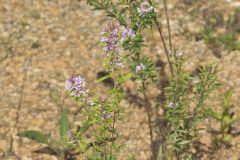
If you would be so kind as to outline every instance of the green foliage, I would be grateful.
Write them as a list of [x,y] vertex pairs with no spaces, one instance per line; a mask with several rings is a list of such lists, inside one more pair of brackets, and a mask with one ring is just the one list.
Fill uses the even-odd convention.
[[235,33],[231,33],[227,34],[219,35],[219,37],[217,37],[218,43],[223,46],[225,46],[223,47],[229,50],[239,50],[240,48],[240,43],[237,38],[237,34]]
[[[235,50],[239,50],[240,48],[240,43],[238,39],[239,35],[239,27],[240,21],[239,17],[240,13],[237,9],[235,12],[236,12],[235,15],[231,16],[230,15],[226,21],[223,20],[223,17],[217,14],[210,17],[206,26],[202,29],[201,34],[202,38],[204,39],[205,43],[210,45],[212,49],[213,48],[219,48],[221,47],[226,49],[230,51]],[[225,30],[224,33],[219,33],[217,27],[221,27],[224,30]],[[219,23],[222,25],[222,26],[219,25]]]
[[[107,27],[117,27],[105,33],[105,43],[109,48],[120,47],[117,49],[109,49],[111,53],[106,56],[107,62],[105,68],[109,73],[95,82],[98,83],[109,78],[113,79],[114,86],[99,97],[94,96],[94,94],[87,91],[87,95],[75,96],[73,99],[82,107],[79,111],[81,118],[81,122],[79,126],[71,132],[69,132],[68,114],[65,108],[61,114],[60,123],[60,140],[52,139],[37,131],[28,131],[17,134],[24,137],[43,143],[56,148],[65,153],[70,149],[74,149],[77,153],[81,154],[85,159],[94,160],[116,160],[119,152],[124,146],[120,140],[119,132],[116,128],[117,121],[120,119],[122,110],[120,104],[124,94],[123,93],[122,84],[130,78],[141,81],[141,86],[137,89],[142,95],[148,119],[148,126],[151,139],[151,150],[153,147],[153,138],[152,111],[151,100],[148,96],[148,92],[149,86],[160,81],[160,76],[153,60],[149,58],[146,54],[142,53],[142,48],[146,46],[143,34],[145,30],[152,29],[153,24],[156,24],[163,42],[161,27],[158,22],[151,1],[147,5],[150,9],[141,13],[140,8],[143,1],[136,1],[122,0],[118,1],[104,0],[89,0],[86,2],[96,10],[104,11],[111,20],[112,24],[118,24]],[[213,91],[218,86],[216,65],[212,64],[207,66],[198,67],[199,72],[195,78],[189,73],[184,70],[185,58],[175,53],[168,55],[166,43],[163,43],[165,51],[169,60],[170,69],[173,69],[173,74],[169,79],[163,96],[165,100],[161,105],[164,111],[162,118],[166,125],[161,128],[161,134],[163,141],[160,146],[158,159],[182,159],[189,160],[192,158],[191,147],[199,138],[198,132],[202,129],[198,126],[204,119],[203,113],[218,120],[221,124],[222,140],[226,141],[230,141],[230,129],[233,124],[240,120],[240,116],[234,116],[230,113],[232,92],[229,92],[224,99],[223,112],[219,113],[206,106],[205,101]],[[202,36],[205,42],[209,44],[227,48],[231,50],[239,49],[239,43],[236,39],[237,35],[231,33],[220,35],[215,33],[215,27],[218,23],[218,16],[209,21],[210,25],[205,27],[202,32]],[[121,56],[118,60],[123,58],[123,62],[128,62],[124,69],[117,66],[115,61],[117,56]],[[127,38],[122,41],[121,36],[123,27],[128,33],[124,33]],[[117,29],[117,32],[111,38],[107,37]],[[78,86],[69,91],[76,91]],[[120,52],[122,46],[124,49],[124,53]],[[186,3],[192,3],[192,1],[187,0]],[[127,73],[128,67],[130,68],[130,73]],[[137,159],[133,156],[128,159]],[[168,30],[170,34],[170,26]],[[83,88],[86,89],[84,83]]]
[[218,83],[217,78],[216,73],[217,75],[216,65],[214,64],[212,64],[208,66],[199,67],[199,71],[200,73],[198,75],[199,82],[195,85],[195,95],[196,95],[198,100],[197,107],[198,108],[205,104],[203,103],[209,95],[214,89],[219,86],[219,81]]
[[[139,79],[145,81],[150,80],[155,83],[158,82],[159,77],[157,76],[159,76],[157,70],[157,69],[153,61],[149,58],[145,56],[146,57],[144,57],[140,59],[134,59],[134,56],[133,58],[131,62],[130,61],[131,67],[130,65],[133,74],[132,77],[134,79]],[[138,72],[136,72],[136,68],[139,64],[143,64],[145,67],[142,71]]]
[[42,132],[30,130],[29,131],[25,131],[17,134],[18,136],[27,138],[33,140],[34,140],[40,143],[47,144],[48,144],[48,137],[41,133]]
[[66,143],[67,143],[67,133],[69,129],[68,122],[69,124],[68,120],[68,116],[67,109],[63,109],[63,112],[61,113],[60,124],[60,135],[62,140]]
[[117,11],[115,5],[110,1],[112,0],[105,0],[101,1],[97,0],[88,0],[87,3],[92,6],[93,6],[93,9],[96,10],[105,10],[105,11],[107,15],[107,16],[112,17],[117,17]]
[[211,29],[207,28],[205,28],[202,33],[203,38],[205,42],[206,43],[218,48],[218,47],[222,47],[227,49],[231,51],[234,50],[239,50],[240,48],[240,43],[237,39],[237,35],[234,33],[228,33],[216,35],[214,35],[214,33]]
[[230,143],[231,139],[232,139],[231,130],[232,125],[237,122],[240,121],[240,115],[238,115],[234,116],[231,111],[232,108],[234,107],[231,102],[232,94],[233,94],[231,90],[230,90],[225,94],[222,107],[222,111],[221,112],[217,112],[210,108],[211,107],[205,106],[204,108],[204,112],[206,115],[211,117],[217,120],[221,125],[220,130],[221,134],[221,138],[217,140],[221,140],[219,141],[225,143]]
[[166,91],[166,103],[163,107],[165,114],[164,118],[167,122],[167,127],[161,130],[166,141],[162,145],[160,149],[160,155],[159,159],[165,159],[169,157],[174,157],[188,159],[191,155],[190,149],[191,145],[198,139],[198,132],[201,128],[197,127],[199,123],[202,119],[202,114],[201,110],[205,104],[204,102],[209,95],[218,85],[216,78],[216,69],[215,65],[210,65],[206,67],[200,67],[198,76],[199,82],[192,84],[193,77],[188,73],[183,70],[183,64],[185,63],[185,59],[180,56],[173,56],[172,59],[175,76],[170,79],[169,84],[165,89]]
[[37,142],[45,144],[49,146],[52,150],[61,152],[62,153],[68,153],[68,149],[71,147],[68,141],[67,133],[69,128],[68,127],[68,118],[67,111],[65,108],[61,114],[60,125],[60,133],[61,139],[56,139],[49,136],[47,136],[42,133],[38,131],[30,130],[22,132],[17,134],[18,136],[27,138],[33,140],[37,141]]
[[126,40],[123,45],[125,47],[123,48],[130,51],[128,52],[135,53],[140,53],[141,51],[142,46],[143,48],[143,42],[144,42],[141,34],[136,34],[134,38],[131,40]]
[[[135,36],[131,38],[125,40],[122,45],[126,52],[126,56],[124,56],[124,61],[129,62],[129,65],[132,71],[131,73],[124,75],[120,72],[122,71],[115,68],[115,69],[109,73],[109,75],[98,80],[98,82],[103,80],[106,78],[113,77],[115,85],[113,89],[109,91],[109,95],[108,96],[112,98],[105,106],[106,111],[114,117],[119,116],[120,108],[119,110],[119,105],[121,98],[122,90],[120,89],[120,85],[131,77],[134,79],[138,79],[142,81],[142,85],[140,89],[143,94],[144,94],[146,105],[149,109],[148,99],[146,94],[147,84],[146,82],[150,81],[157,82],[158,78],[157,70],[153,61],[145,56],[141,56],[141,50],[144,45],[144,41],[142,35],[142,31],[147,28],[152,28],[153,23],[156,16],[154,10],[145,13],[140,15],[139,10],[141,2],[139,1],[131,2],[126,0],[122,0],[117,3],[103,1],[93,0],[89,0],[88,3],[96,10],[101,10],[105,12],[110,17],[114,18],[118,23],[122,25],[126,28],[130,28],[135,31]],[[104,123],[99,123],[100,119],[93,121],[97,123],[92,123],[92,125],[96,125],[99,127],[97,131],[94,136],[97,142],[104,145],[94,145],[93,147],[95,150],[95,158],[99,155],[105,159],[106,159],[107,155],[113,155],[112,152],[108,152],[109,145],[108,143],[109,137],[114,138],[118,138],[118,134],[112,126],[114,126],[114,119],[110,118],[109,120],[104,121]],[[145,68],[138,73],[136,73],[136,67],[140,64],[144,65]],[[111,149],[114,145],[116,151],[121,145],[117,145],[112,142]],[[94,109],[100,102],[95,101]],[[109,69],[109,63],[107,63],[106,68]],[[110,59],[112,55],[108,56],[108,62],[110,56]]]
[[209,44],[213,44],[215,42],[216,38],[214,34],[214,32],[212,28],[213,27],[207,26],[205,27],[204,28],[201,32],[201,36],[202,36],[205,42],[205,43]]

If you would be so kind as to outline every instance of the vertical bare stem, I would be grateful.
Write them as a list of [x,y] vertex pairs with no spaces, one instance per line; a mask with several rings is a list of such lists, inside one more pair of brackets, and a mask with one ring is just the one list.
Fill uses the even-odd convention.
[[160,24],[157,20],[156,16],[154,19],[156,25],[161,39],[164,49],[168,62],[170,70],[172,77],[174,77],[174,75],[173,68],[171,63],[170,58],[166,45],[163,35]]
[[[166,44],[162,31],[160,24],[158,21],[156,15],[154,18],[154,23],[156,24],[157,28],[158,31],[163,45],[165,54],[167,58],[168,63],[172,77],[174,77],[174,75],[173,68],[171,63],[169,54],[167,48]],[[151,0],[148,1],[151,3],[152,3]]]
[[[116,108],[114,108],[113,115],[112,130],[112,136],[111,134],[112,138],[111,153],[112,154],[113,145],[114,141],[114,132],[115,128],[116,116]],[[112,74],[113,74],[114,86],[114,90],[117,88],[118,84],[115,73],[115,71],[113,71]],[[119,103],[119,96],[115,93],[115,95],[114,95],[117,100],[118,105]],[[113,91],[115,92],[117,91]]]
[[148,118],[149,130],[150,130],[151,144],[153,141],[153,135],[151,122],[151,118],[152,112],[151,105],[147,96],[146,91],[146,85],[144,81],[142,81],[143,92],[145,103],[147,107],[146,107]]
[[[31,64],[31,57],[27,59],[25,59],[25,61],[23,69],[23,83],[21,87],[20,96],[17,107],[16,115],[15,119],[14,128],[17,133],[18,131],[18,125],[20,116],[20,112],[22,107],[23,95],[24,95],[25,85],[27,78],[29,67]],[[11,133],[10,146],[8,150],[9,151],[7,151],[10,156],[14,156],[18,159],[21,159],[15,154],[13,146],[14,139],[13,138],[13,133]]]
[[168,10],[167,4],[166,0],[164,0],[164,5],[165,13],[167,21],[168,31],[169,42],[171,53],[173,51],[172,48],[171,32],[170,23],[169,24]]
[[146,105],[146,109],[148,118],[148,122],[150,134],[151,146],[152,148],[153,142],[153,133],[152,129],[151,118],[152,112],[151,105],[147,96],[146,91],[146,85],[144,81],[142,79],[142,84],[144,99]]
[[[148,122],[148,126],[150,134],[150,148],[152,153],[151,158],[151,160],[153,160],[154,151],[153,150],[153,134],[151,120],[152,111],[150,102],[149,101],[148,97],[146,93],[146,89],[147,89],[144,78],[143,77],[142,72],[140,76],[141,76],[142,87],[142,91],[144,98],[145,103],[145,107],[147,114]],[[140,60],[140,55],[138,52],[137,55],[138,60]]]

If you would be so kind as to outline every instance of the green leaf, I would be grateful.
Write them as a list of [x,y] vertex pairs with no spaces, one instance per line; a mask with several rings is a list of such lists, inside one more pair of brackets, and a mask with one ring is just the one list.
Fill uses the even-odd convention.
[[229,126],[230,126],[239,121],[240,121],[240,115],[238,115],[238,116],[228,121],[226,125]]
[[120,82],[122,83],[128,80],[132,77],[132,73],[130,73],[126,75],[119,78]]
[[105,0],[103,4],[105,5],[103,6],[107,8],[109,6],[110,0]]
[[82,124],[84,125],[80,127],[79,126],[78,131],[81,135],[82,134],[88,130],[89,129],[91,125],[89,123],[85,123],[86,124]]
[[29,139],[34,140],[40,143],[47,144],[48,144],[48,138],[40,132],[38,131],[28,130],[30,131],[25,131],[17,134],[17,136],[24,137]]
[[61,113],[60,126],[60,133],[61,139],[65,142],[67,142],[67,138],[68,126],[68,114],[67,109],[63,109],[63,112]]
[[111,78],[111,74],[107,74],[106,76],[102,77],[95,82],[98,83],[99,83],[109,78]]
[[113,3],[111,3],[112,11],[115,15],[117,12],[117,10]]
[[90,5],[94,7],[94,10],[98,10],[102,9],[102,7],[100,3],[98,1],[94,0],[89,0],[86,2]]
[[225,134],[223,138],[224,143],[225,142],[227,142],[231,141],[232,137],[230,134]]
[[230,90],[229,90],[224,97],[224,108],[229,109],[227,108],[231,107],[231,100],[233,92]]
[[204,109],[204,113],[209,116],[216,119],[217,120],[221,121],[221,114],[217,112],[215,112],[209,107],[205,106]]
[[223,118],[223,122],[227,124],[228,123],[232,120],[231,119],[229,115],[225,115]]
[[80,143],[79,144],[79,151],[81,152],[85,152],[87,149],[87,144],[82,142]]
[[180,142],[177,144],[182,145],[187,144],[191,142],[190,140],[185,140]]
[[107,160],[117,160],[116,156],[112,155],[108,155],[106,159]]

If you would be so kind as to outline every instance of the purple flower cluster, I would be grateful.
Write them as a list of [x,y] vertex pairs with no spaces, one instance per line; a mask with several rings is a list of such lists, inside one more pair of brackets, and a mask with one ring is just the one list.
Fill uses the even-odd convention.
[[85,78],[80,77],[82,76],[75,76],[77,75],[73,76],[66,80],[65,89],[70,91],[71,92],[70,95],[76,97],[81,97],[84,102],[88,94],[89,90],[89,89],[86,88],[86,83]]
[[71,130],[68,130],[67,132],[67,136],[69,143],[74,144],[77,142],[77,138],[76,137]]
[[105,120],[111,118],[111,114],[110,113],[107,109],[108,103],[110,102],[106,99],[107,98],[102,96],[100,97],[99,98],[100,105],[98,106],[100,106],[99,110],[100,112],[100,116],[102,120]]
[[121,54],[117,54],[116,56],[112,58],[113,59],[107,62],[107,63],[111,65],[112,67],[113,65],[119,68],[123,68],[124,66],[122,62],[122,58]]
[[135,33],[134,30],[133,30],[130,28],[124,28],[122,33],[121,42],[122,43],[123,43],[125,39],[130,38],[134,38],[135,37]]
[[144,64],[140,63],[140,64],[136,66],[136,73],[138,73],[142,71],[146,68]]
[[103,48],[104,52],[123,52],[123,50],[120,45],[119,42],[120,36],[119,25],[113,22],[109,22],[107,27],[105,28],[103,32],[101,32],[101,36],[102,34],[103,36],[101,40],[103,42],[105,42],[105,47]]
[[109,62],[107,63],[113,66],[122,68],[124,66],[122,63],[122,54],[124,51],[122,44],[127,38],[133,38],[135,35],[134,31],[132,29],[128,28],[124,28],[122,32],[122,30],[119,25],[119,24],[113,22],[109,22],[108,25],[101,34],[103,36],[101,40],[106,45],[103,47],[103,51],[106,53],[111,53],[107,55],[109,59],[108,60]]
[[141,16],[145,14],[145,13],[149,13],[149,12],[153,11],[153,7],[147,2],[145,2],[147,1],[143,2],[140,4],[140,8],[137,8],[139,16]]
[[104,109],[101,113],[101,117],[103,121],[104,120],[111,118],[111,114],[105,110]]

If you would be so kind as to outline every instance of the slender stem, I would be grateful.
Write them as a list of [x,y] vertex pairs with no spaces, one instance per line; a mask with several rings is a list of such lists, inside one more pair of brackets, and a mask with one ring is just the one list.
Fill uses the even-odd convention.
[[149,101],[148,97],[146,93],[146,85],[144,81],[145,80],[142,80],[142,84],[144,99],[146,105],[145,109],[146,107],[147,116],[148,120],[148,124],[150,135],[150,143],[151,143],[150,145],[152,153],[151,158],[151,160],[153,160],[153,152],[154,154],[153,147],[153,134],[151,120],[152,111],[150,102]]
[[112,138],[111,145],[111,152],[110,152],[112,156],[113,145],[114,143],[114,136],[115,124],[116,118],[115,114],[116,116],[115,111],[114,109],[113,116],[113,120],[112,129],[112,133],[111,138],[112,136],[111,140]]
[[[151,158],[151,160],[153,160],[153,152],[154,154],[153,149],[153,134],[151,120],[152,111],[150,102],[149,101],[148,97],[146,93],[146,89],[147,89],[144,78],[143,77],[142,73],[139,75],[141,76],[142,86],[142,92],[144,97],[145,105],[146,105],[145,107],[147,114],[148,122],[148,126],[150,134],[150,145],[152,153]],[[140,60],[140,55],[141,54],[137,53],[137,59]]]
[[169,40],[169,44],[171,52],[173,51],[172,48],[172,42],[171,37],[172,39],[171,34],[171,30],[169,21],[168,12],[167,4],[166,0],[164,0],[164,5],[165,13],[167,21],[168,33]]
[[166,55],[170,70],[172,77],[174,77],[174,75],[173,68],[171,63],[170,58],[166,45],[166,43],[163,36],[160,24],[157,20],[156,16],[154,19],[156,25],[161,39],[164,49]]
[[[174,75],[173,68],[171,63],[169,54],[167,48],[166,44],[162,31],[160,24],[158,21],[156,15],[154,18],[154,23],[156,24],[157,28],[158,31],[161,39],[162,44],[163,44],[165,55],[166,55],[169,67],[170,68],[171,76],[174,77]],[[150,4],[152,3],[151,0],[149,0]]]
[[146,106],[147,114],[148,118],[148,122],[150,134],[151,146],[153,143],[153,134],[151,122],[151,118],[152,112],[151,105],[148,98],[146,94],[146,85],[144,81],[142,81],[143,93]]
[[[113,74],[114,86],[113,90],[114,88],[114,95],[116,100],[117,98],[117,106],[119,103],[119,98],[118,93],[117,95],[115,90],[118,86],[118,84],[117,79],[115,74],[115,70],[113,70],[112,74]],[[112,130],[112,136],[111,134],[112,139],[114,139],[115,124],[116,120],[116,109],[115,107],[113,111],[113,115]],[[114,140],[113,140],[111,146],[111,155],[112,153],[112,152]]]

